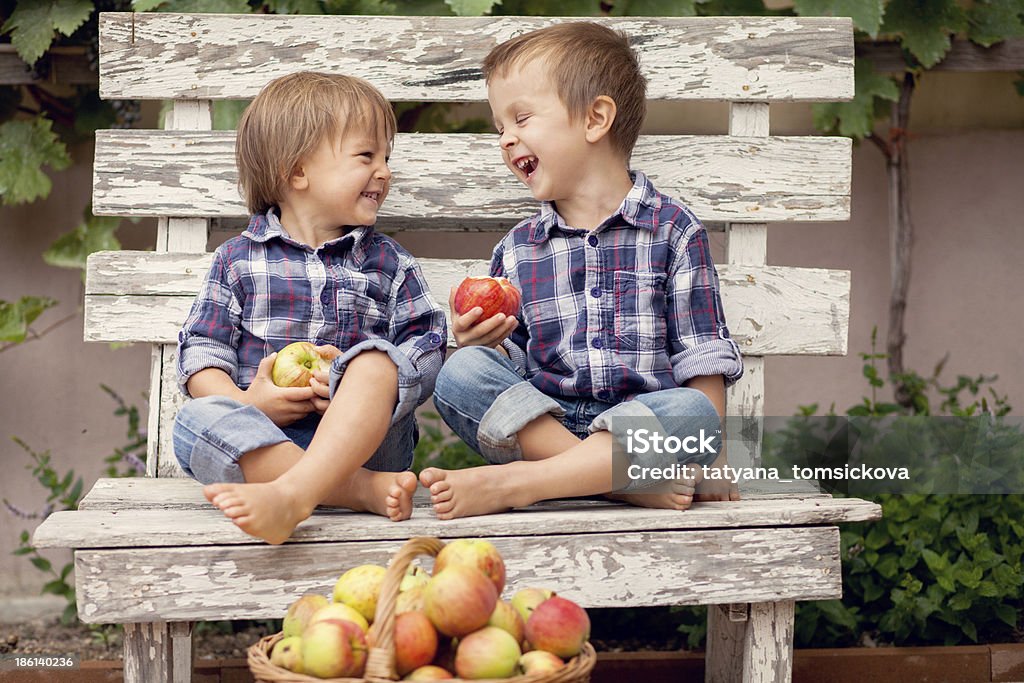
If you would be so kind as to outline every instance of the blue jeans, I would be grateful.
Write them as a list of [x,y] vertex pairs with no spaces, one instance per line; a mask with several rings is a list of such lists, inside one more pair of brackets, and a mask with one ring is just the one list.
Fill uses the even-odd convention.
[[[648,467],[665,467],[673,464],[701,466],[713,464],[721,445],[721,421],[711,401],[700,391],[687,388],[675,388],[638,395],[634,399],[616,404],[591,399],[554,397],[544,394],[523,378],[505,355],[494,349],[483,347],[466,347],[456,351],[443,365],[435,386],[434,403],[443,419],[456,434],[492,464],[502,464],[523,458],[517,434],[523,427],[544,414],[551,414],[581,440],[598,431],[610,431],[629,462],[618,459],[616,467],[633,463]],[[639,440],[630,438],[640,427],[680,439],[701,435],[712,442],[712,449],[697,453],[645,454],[624,447]],[[631,483],[620,490],[644,488],[644,483]]]
[[[176,458],[185,473],[204,484],[223,482],[245,482],[238,460],[241,456],[255,449],[289,441],[304,449],[308,448],[322,417],[314,412],[284,428],[276,426],[260,409],[223,396],[210,396],[188,401],[176,416],[173,432],[173,445]],[[414,417],[411,413],[392,425],[381,445],[363,467],[378,471],[405,471],[411,466],[417,435]]]

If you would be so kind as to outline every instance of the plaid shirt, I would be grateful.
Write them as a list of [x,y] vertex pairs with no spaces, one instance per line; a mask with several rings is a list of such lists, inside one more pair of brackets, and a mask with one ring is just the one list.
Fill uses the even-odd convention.
[[394,241],[366,226],[358,227],[316,249],[292,240],[272,211],[252,217],[246,231],[217,248],[210,270],[179,335],[178,358],[179,384],[186,394],[186,381],[195,373],[210,366],[225,371],[243,390],[251,384],[262,358],[296,340],[337,346],[343,353],[331,366],[332,396],[348,362],[360,352],[371,348],[386,351],[399,368],[399,401],[394,417],[395,421],[430,396],[445,353],[447,334],[445,317],[427,289],[417,261]]
[[686,207],[657,191],[642,173],[633,172],[634,184],[617,212],[592,231],[567,226],[552,203],[544,201],[538,214],[514,227],[494,249],[490,275],[508,277],[523,293],[521,324],[503,345],[529,381],[543,392],[553,396],[591,398],[616,404],[643,393],[678,387],[694,376],[721,374],[730,385],[743,374],[741,355],[726,326],[719,294],[718,276],[710,255],[707,233],[699,221]]

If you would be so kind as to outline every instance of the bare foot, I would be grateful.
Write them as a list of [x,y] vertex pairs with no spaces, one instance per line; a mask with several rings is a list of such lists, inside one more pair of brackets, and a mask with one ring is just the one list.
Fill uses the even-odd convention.
[[635,506],[664,509],[672,509],[682,511],[689,509],[694,499],[695,489],[701,478],[700,470],[697,468],[694,478],[683,478],[673,481],[669,491],[653,493],[608,493],[605,497],[614,500],[625,502]]
[[227,483],[212,484],[204,487],[204,494],[209,501],[220,509],[234,524],[247,533],[273,544],[280,544],[287,540],[296,526],[311,514],[313,508],[304,503],[287,488],[276,482],[243,484]]
[[494,513],[531,504],[537,501],[524,498],[515,493],[516,487],[510,484],[509,476],[515,474],[517,462],[504,465],[491,465],[458,470],[446,470],[432,467],[422,470],[419,481],[431,492],[431,501],[436,515],[440,520]]
[[412,471],[398,473],[390,484],[385,499],[386,516],[393,521],[398,521],[409,519],[412,513],[412,498],[418,484],[416,476]]

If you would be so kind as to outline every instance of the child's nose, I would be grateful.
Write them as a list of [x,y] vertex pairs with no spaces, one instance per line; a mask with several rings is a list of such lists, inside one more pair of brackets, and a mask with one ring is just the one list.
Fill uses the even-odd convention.
[[381,180],[385,181],[389,181],[391,179],[392,173],[388,165],[384,164],[377,169],[376,177]]
[[516,144],[517,139],[510,131],[506,130],[500,135],[499,142],[501,148],[507,150],[512,148]]

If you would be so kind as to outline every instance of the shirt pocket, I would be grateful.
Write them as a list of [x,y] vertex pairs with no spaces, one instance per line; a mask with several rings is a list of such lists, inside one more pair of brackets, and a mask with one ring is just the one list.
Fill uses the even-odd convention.
[[337,299],[339,326],[341,334],[348,338],[350,343],[355,343],[370,338],[388,338],[390,320],[387,311],[386,304],[365,293],[351,289],[347,288],[338,291]]
[[614,323],[614,333],[619,345],[628,349],[650,351],[664,348],[666,336],[666,305],[665,282],[666,278],[665,274],[618,271],[614,277],[614,294],[615,300]]

